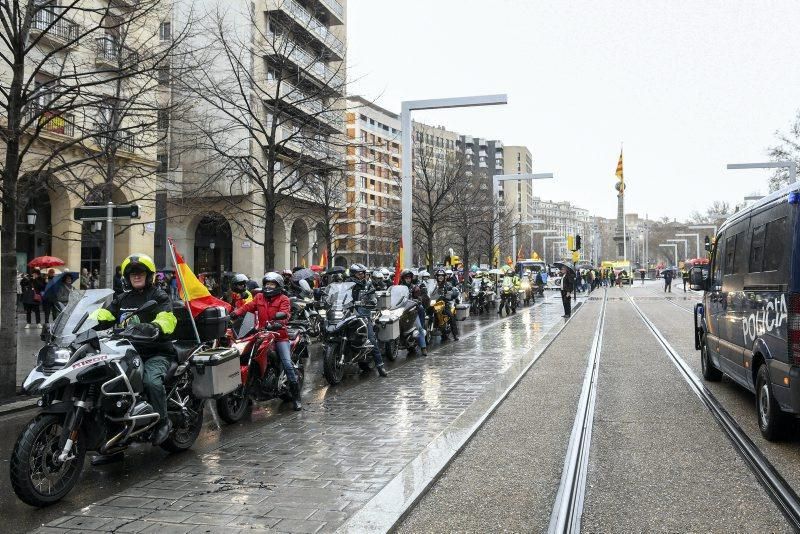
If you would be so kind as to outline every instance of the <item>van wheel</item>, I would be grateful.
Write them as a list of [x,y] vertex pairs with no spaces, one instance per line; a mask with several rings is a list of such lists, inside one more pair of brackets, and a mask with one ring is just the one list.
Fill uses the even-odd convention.
[[700,353],[703,378],[707,381],[714,382],[720,381],[722,377],[722,372],[716,368],[711,360],[706,340],[704,335],[701,340],[701,355]]
[[773,394],[771,383],[769,376],[768,366],[764,364],[758,368],[756,387],[756,403],[759,426],[761,432],[765,439],[769,441],[778,441],[783,437],[786,424],[786,418]]

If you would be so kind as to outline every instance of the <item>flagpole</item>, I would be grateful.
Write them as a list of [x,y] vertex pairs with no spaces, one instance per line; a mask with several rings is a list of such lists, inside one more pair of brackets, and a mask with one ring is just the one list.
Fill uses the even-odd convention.
[[175,246],[172,238],[168,238],[170,252],[172,260],[184,294],[184,305],[189,313],[188,313],[197,342],[199,345],[201,341],[197,327],[190,307],[188,291],[182,275],[181,270],[178,264],[175,252]]

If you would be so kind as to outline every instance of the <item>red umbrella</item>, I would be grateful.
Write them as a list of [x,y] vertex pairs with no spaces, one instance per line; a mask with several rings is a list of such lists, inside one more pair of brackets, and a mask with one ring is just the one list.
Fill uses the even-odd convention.
[[319,272],[323,270],[323,267],[322,267],[318,265],[313,265],[310,267],[312,271],[317,272]]
[[57,257],[49,256],[41,256],[35,258],[28,263],[28,267],[33,268],[47,268],[59,266],[64,266],[65,262],[61,259]]

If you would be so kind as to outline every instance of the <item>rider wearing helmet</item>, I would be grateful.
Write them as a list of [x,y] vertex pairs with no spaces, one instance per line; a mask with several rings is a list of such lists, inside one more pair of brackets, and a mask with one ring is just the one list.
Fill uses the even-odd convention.
[[457,323],[449,305],[452,299],[453,287],[451,283],[447,281],[447,275],[445,270],[439,267],[434,274],[437,285],[436,290],[436,294],[431,296],[440,300],[444,300],[446,304],[442,313],[449,317],[454,340],[458,340],[459,339]]
[[417,340],[423,356],[427,356],[426,339],[426,333],[422,326],[425,319],[425,308],[430,300],[426,288],[422,285],[417,285],[413,282],[414,274],[411,270],[406,269],[401,272],[400,281],[400,285],[405,285],[409,290],[411,297],[419,303],[418,310],[418,316],[415,325],[419,332]]
[[[384,377],[388,376],[388,372],[385,370],[378,342],[374,332],[373,323],[370,310],[364,306],[360,306],[356,308],[357,314],[366,319],[365,321],[367,328],[368,339],[373,346],[373,358],[380,376]],[[353,263],[349,269],[350,275],[349,282],[353,282],[355,286],[352,291],[354,301],[359,301],[363,294],[371,293],[374,289],[366,277],[367,271],[365,266],[358,263]]]
[[[154,261],[148,255],[136,253],[125,258],[121,265],[122,274],[131,290],[118,295],[108,304],[92,312],[89,317],[99,322],[98,328],[108,328],[116,324],[121,326],[126,324],[129,319],[136,322],[127,328],[126,333],[133,337],[132,341],[144,363],[144,373],[143,382],[144,390],[154,410],[161,416],[153,434],[153,445],[159,445],[167,439],[171,431],[172,426],[167,413],[167,398],[164,382],[165,377],[175,356],[169,337],[175,331],[177,319],[172,310],[172,304],[168,294],[154,284],[156,269]],[[157,305],[153,308],[133,317],[134,312],[147,302],[153,300]],[[121,459],[120,454],[99,458],[95,463],[104,463]],[[142,340],[137,344],[135,338]]]
[[[256,313],[257,329],[265,329],[268,325],[273,326],[282,325],[280,329],[276,330],[277,336],[276,348],[288,380],[295,411],[302,410],[299,382],[291,357],[291,350],[286,326],[291,315],[291,306],[289,298],[282,291],[284,284],[284,277],[276,272],[265,273],[262,282],[262,291],[255,296],[250,302],[246,303],[235,309],[231,316],[233,318],[249,313]],[[287,316],[283,319],[275,319],[275,315],[282,311]]]
[[373,286],[376,291],[383,291],[387,289],[387,282],[386,278],[381,270],[376,270],[371,273],[371,281]]
[[253,294],[248,290],[247,285],[249,280],[247,276],[241,273],[237,273],[231,281],[231,289],[229,298],[229,302],[233,307],[235,309],[253,300]]

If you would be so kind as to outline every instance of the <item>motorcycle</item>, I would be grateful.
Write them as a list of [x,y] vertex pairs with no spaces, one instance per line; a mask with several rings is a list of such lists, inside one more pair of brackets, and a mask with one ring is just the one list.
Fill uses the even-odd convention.
[[301,292],[299,296],[290,297],[291,309],[292,313],[290,323],[295,326],[302,326],[311,337],[319,337],[321,333],[322,318],[317,310],[317,301],[315,300],[313,291],[306,280],[301,280],[297,283],[301,287]]
[[375,309],[374,292],[360,295],[361,301],[353,301],[353,281],[329,284],[326,299],[327,308],[323,340],[323,373],[326,380],[330,385],[336,385],[342,381],[346,367],[356,364],[364,371],[369,370],[372,359],[371,353],[373,346],[369,340],[366,320],[374,321],[374,316],[362,317],[357,312],[358,307]]
[[488,303],[486,302],[487,292],[482,289],[482,280],[473,280],[469,295],[470,305],[470,314],[481,314],[488,310]]
[[[249,312],[242,319],[238,329],[228,328],[223,343],[237,350],[240,357],[241,384],[236,390],[216,400],[217,414],[228,423],[236,423],[246,416],[252,408],[252,401],[265,401],[278,398],[288,401],[292,400],[287,377],[276,348],[279,328],[259,330],[255,329],[255,316]],[[301,328],[287,328],[289,338],[292,362],[301,389],[303,385],[305,373],[305,361],[309,356],[308,349],[309,345],[308,334]],[[276,321],[286,319],[286,314],[278,312],[275,316]]]
[[397,358],[398,349],[405,349],[408,354],[416,355],[419,349],[417,339],[419,331],[416,325],[418,317],[418,301],[411,299],[409,288],[404,285],[396,285],[389,289],[390,304],[388,310],[383,310],[376,320],[375,333],[381,345],[383,357],[393,361]]
[[506,316],[512,313],[516,313],[517,301],[517,291],[510,277],[504,277],[503,279],[500,293],[501,299],[498,311],[500,315],[505,307]]
[[528,306],[532,303],[535,303],[535,294],[533,286],[529,278],[524,277],[520,285],[519,300],[523,302],[524,306]]
[[[133,333],[130,328],[96,331],[97,321],[89,317],[90,313],[113,297],[111,289],[75,291],[47,335],[46,343],[39,351],[36,365],[24,382],[24,391],[31,395],[41,395],[40,410],[18,437],[10,461],[11,486],[22,501],[32,506],[43,507],[59,501],[74,487],[82,470],[86,453],[93,450],[105,455],[121,452],[133,443],[149,441],[160,418],[143,394],[144,363],[134,345],[155,341]],[[226,354],[212,354],[211,343],[192,341],[174,341],[173,346],[176,356],[165,378],[168,412],[173,428],[162,448],[173,453],[190,449],[201,431],[205,398],[198,394],[199,386],[192,362],[202,353],[209,357],[204,360],[211,366],[226,359]],[[127,318],[126,324],[137,323],[139,315],[157,306],[156,301],[148,301]],[[213,316],[225,311],[214,307],[205,319],[211,330],[218,325]],[[206,377],[211,378],[216,367],[209,367]],[[185,317],[177,313],[181,322]]]
[[452,317],[455,317],[455,309],[453,303],[458,297],[458,292],[454,289],[449,296],[449,301],[440,297],[436,281],[434,280],[428,280],[425,282],[428,293],[431,297],[430,305],[427,310],[427,317],[426,342],[430,342],[433,336],[435,330],[444,342],[452,332],[452,327],[449,316],[444,314],[445,306],[449,307]]

